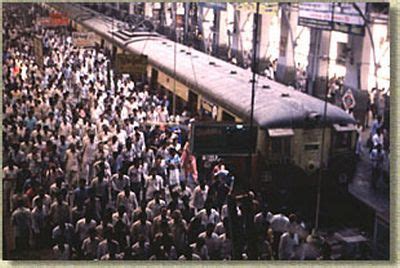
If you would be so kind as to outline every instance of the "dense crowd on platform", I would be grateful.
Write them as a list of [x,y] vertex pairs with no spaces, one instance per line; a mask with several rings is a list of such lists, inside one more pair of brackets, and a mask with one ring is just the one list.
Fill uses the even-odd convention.
[[[257,201],[256,194],[250,192],[240,197],[231,195],[234,179],[221,160],[210,163],[209,172],[200,172],[187,140],[187,130],[179,125],[189,125],[194,116],[181,115],[179,120],[170,116],[171,108],[167,98],[150,88],[147,84],[132,80],[127,76],[116,76],[109,68],[109,53],[103,48],[78,48],[73,46],[70,32],[65,29],[28,29],[20,24],[18,11],[4,13],[3,54],[3,165],[5,214],[13,227],[16,254],[24,254],[32,250],[50,249],[54,259],[87,259],[108,260],[113,259],[158,260],[301,259],[329,259],[329,251],[304,225],[295,215],[272,214],[266,205]],[[32,38],[34,33],[42,35],[43,49],[43,68],[37,64]]]

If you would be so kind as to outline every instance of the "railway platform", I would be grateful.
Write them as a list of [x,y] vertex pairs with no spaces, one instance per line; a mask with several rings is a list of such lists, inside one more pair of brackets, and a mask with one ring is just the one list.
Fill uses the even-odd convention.
[[[388,213],[390,204],[389,191],[389,185],[382,180],[382,179],[378,181],[377,188],[373,189],[371,185],[372,178],[371,175],[372,171],[371,162],[369,158],[369,151],[365,144],[369,134],[369,130],[362,132],[362,141],[363,141],[361,157],[357,165],[355,174],[351,183],[349,184],[348,189],[349,193],[360,201],[367,205],[376,212],[383,213]],[[388,168],[389,164],[389,157],[386,157],[384,166]]]

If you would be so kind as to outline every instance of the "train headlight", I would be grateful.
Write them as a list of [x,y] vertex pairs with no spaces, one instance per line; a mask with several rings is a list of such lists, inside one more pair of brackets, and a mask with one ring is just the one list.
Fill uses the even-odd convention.
[[314,172],[318,167],[318,166],[314,161],[310,161],[307,163],[307,167],[306,167],[308,172]]

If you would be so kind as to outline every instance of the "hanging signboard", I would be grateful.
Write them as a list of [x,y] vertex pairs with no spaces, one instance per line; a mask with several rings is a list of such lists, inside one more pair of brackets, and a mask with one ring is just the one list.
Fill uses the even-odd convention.
[[206,2],[199,3],[199,6],[205,8],[203,7],[208,8],[219,10],[224,10],[224,12],[227,8],[227,4],[226,2],[216,3],[207,2]]
[[69,26],[70,21],[69,18],[57,13],[57,14],[52,13],[49,17],[41,17],[37,19],[37,24],[43,27],[56,27]]
[[130,74],[135,77],[140,77],[145,74],[146,74],[147,66],[147,56],[143,55],[128,54],[118,53],[117,55],[116,53],[115,64],[116,70],[118,74]]
[[95,45],[96,38],[94,33],[92,32],[73,32],[72,35],[72,41],[74,46],[79,47],[94,47]]
[[299,14],[298,25],[325,30],[333,30],[353,34],[364,35],[364,28],[365,22],[359,12],[353,5],[357,5],[358,8],[365,16],[367,8],[366,3],[321,3],[310,2],[306,3],[299,3]]
[[157,2],[156,2],[152,4],[153,10],[155,9],[160,10],[161,8],[161,3]]
[[343,23],[347,24],[354,25],[364,26],[365,23],[362,17],[354,6],[353,4],[356,4],[363,14],[367,13],[366,12],[366,3],[335,3],[333,6],[334,8],[333,17],[333,21],[336,23]]
[[354,108],[356,104],[354,97],[351,90],[349,88],[343,96],[342,99],[344,107],[348,110]]
[[184,3],[176,3],[176,11],[175,11],[177,15],[183,15],[185,14],[185,10]]
[[[277,13],[279,9],[279,7],[278,3],[260,3],[259,12],[259,14],[266,14]],[[244,3],[238,3],[236,9],[236,10],[249,12],[256,13],[256,3],[246,3],[242,2]]]
[[37,36],[34,37],[33,41],[34,45],[34,49],[35,57],[37,65],[41,68],[43,68],[43,48],[42,37],[37,35]]
[[306,3],[299,3],[299,15],[298,24],[302,26],[317,28],[324,30],[332,30],[332,15],[333,9],[332,11],[333,6],[329,3],[320,3],[308,2]]
[[346,90],[344,94],[340,96],[341,98],[341,103],[336,104],[338,105],[342,105],[347,109],[353,108],[353,114],[355,119],[360,122],[364,122],[367,115],[366,111],[368,110],[369,95],[368,91],[364,90],[356,89],[350,89],[350,88]]

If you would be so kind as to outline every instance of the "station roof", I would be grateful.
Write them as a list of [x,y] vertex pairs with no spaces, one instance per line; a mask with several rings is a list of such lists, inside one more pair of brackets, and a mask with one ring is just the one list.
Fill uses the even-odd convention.
[[[110,41],[132,53],[147,55],[150,64],[183,83],[209,100],[233,113],[246,121],[250,119],[251,104],[252,72],[217,58],[162,37],[133,37],[128,40],[124,40],[111,32],[116,30],[116,25],[121,22],[111,20],[98,13],[91,11],[94,16],[87,16],[87,10],[69,3],[50,4],[56,6],[73,19],[75,18],[79,23]],[[313,119],[322,122],[325,105],[324,101],[298,91],[292,88],[262,76],[257,76],[256,83],[254,109],[254,122],[264,128],[291,128],[302,127],[306,121]],[[355,122],[354,118],[338,107],[328,103],[326,121],[328,125],[337,124],[344,125]],[[174,73],[174,53],[176,49],[176,69]],[[190,50],[190,54],[185,53]],[[210,62],[215,62],[211,66]]]

